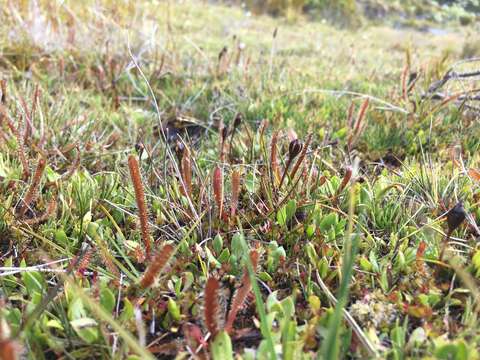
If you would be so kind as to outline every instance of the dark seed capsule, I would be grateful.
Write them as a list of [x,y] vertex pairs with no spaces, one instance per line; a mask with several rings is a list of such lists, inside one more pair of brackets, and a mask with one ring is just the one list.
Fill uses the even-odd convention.
[[452,233],[455,229],[459,227],[466,217],[466,212],[463,206],[463,203],[460,201],[452,208],[448,211],[446,215],[447,219],[448,227],[449,232]]
[[2,104],[6,104],[6,80],[2,80],[0,83],[0,87],[2,94],[0,100],[0,101]]
[[225,45],[219,53],[218,56],[218,60],[220,61],[226,54],[228,50],[226,46]]
[[290,159],[294,159],[297,155],[299,155],[303,147],[303,146],[302,142],[297,139],[294,140],[289,143],[289,157]]
[[225,126],[222,130],[222,131],[221,135],[223,140],[225,140],[227,138],[228,134],[228,128],[226,127]]
[[411,72],[409,75],[408,85],[409,85],[417,78],[418,74],[417,72]]
[[235,130],[239,127],[243,120],[243,117],[241,113],[237,113],[234,120],[233,127]]
[[139,159],[141,159],[143,154],[144,149],[145,149],[143,144],[139,142],[135,144],[135,149],[139,157]]
[[135,145],[135,149],[138,153],[139,152],[144,150],[144,145],[141,143],[136,143]]
[[180,162],[182,158],[185,150],[185,147],[182,141],[177,140],[175,148],[175,151],[178,159]]

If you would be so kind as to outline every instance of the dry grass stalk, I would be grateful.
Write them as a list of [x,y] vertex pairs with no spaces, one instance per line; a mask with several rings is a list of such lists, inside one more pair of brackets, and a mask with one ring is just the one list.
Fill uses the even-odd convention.
[[183,195],[187,196],[191,199],[192,189],[192,169],[190,151],[188,148],[185,148],[181,159],[180,170],[182,178],[183,183],[181,187],[181,192],[182,190]]
[[30,117],[30,113],[28,109],[28,107],[24,98],[20,98],[20,102],[24,112],[25,116],[25,117],[22,116],[25,120],[23,136],[23,141],[24,143],[28,143],[28,139],[29,139],[32,132],[33,126],[32,121]]
[[349,129],[353,128],[353,116],[355,108],[355,105],[352,101],[348,109],[347,114],[347,125]]
[[280,178],[280,171],[278,163],[277,154],[277,144],[279,135],[279,131],[275,131],[275,132],[272,137],[271,146],[271,155],[270,162],[273,180],[274,184],[277,184]]
[[410,65],[406,64],[402,72],[401,78],[401,82],[402,98],[405,102],[407,100],[408,90],[407,79],[409,72],[409,66]]
[[216,205],[218,209],[219,218],[222,218],[223,214],[223,200],[224,196],[223,193],[224,189],[223,188],[223,172],[221,167],[217,166],[214,170],[213,175],[213,188]]
[[369,104],[369,99],[367,98],[362,104],[359,111],[355,124],[353,131],[348,140],[348,148],[350,149],[353,143],[358,140],[362,132],[364,127],[363,124],[365,117]]

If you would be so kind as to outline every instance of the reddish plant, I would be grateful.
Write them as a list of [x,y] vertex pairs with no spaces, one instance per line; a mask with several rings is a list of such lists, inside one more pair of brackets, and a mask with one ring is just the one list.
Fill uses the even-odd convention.
[[231,208],[230,206],[231,213],[231,217],[233,218],[235,217],[238,205],[239,196],[240,188],[240,173],[237,169],[232,172],[232,191]]
[[353,115],[355,107],[354,101],[353,103],[352,101],[348,109],[347,116],[347,125],[349,129],[353,127]]
[[348,148],[350,148],[355,141],[359,138],[363,129],[363,123],[369,103],[369,99],[367,98],[362,104],[359,111],[354,127],[353,131],[348,140]]
[[402,97],[406,102],[407,98],[408,90],[407,79],[409,72],[409,66],[407,62],[402,72],[401,79],[401,83]]
[[5,360],[17,360],[21,350],[17,343],[11,340],[7,339],[4,340],[0,339],[0,359]]
[[309,134],[305,143],[302,148],[302,150],[298,159],[294,166],[294,167],[291,172],[290,177],[293,180],[297,172],[304,160],[306,156],[307,151],[312,138],[312,134]]
[[102,246],[100,253],[103,262],[108,270],[112,273],[114,277],[113,280],[113,284],[117,286],[119,285],[119,281],[118,280],[120,277],[120,273],[117,267],[112,260],[111,256],[108,252],[107,254],[107,249]]
[[62,174],[61,179],[65,181],[66,180],[67,180],[73,175],[80,165],[81,157],[80,150],[77,143],[76,145],[75,143],[76,150],[77,148],[77,153],[75,158],[71,165],[67,170],[66,172]]
[[295,139],[291,141],[289,145],[288,152],[289,152],[287,162],[280,181],[278,188],[279,189],[282,187],[284,180],[288,172],[288,170],[294,158],[298,156],[302,150],[303,146],[302,142],[295,138]]
[[218,280],[213,277],[209,277],[206,284],[205,291],[204,299],[205,303],[204,309],[205,323],[210,334],[213,339],[219,330],[219,314],[220,310],[219,301],[219,293],[220,285]]
[[[245,270],[242,279],[240,288],[236,291],[234,296],[232,302],[225,327],[225,332],[226,330],[229,334],[233,328],[233,324],[236,318],[238,312],[242,307],[249,294],[251,290],[251,286],[250,277],[246,268]],[[257,268],[259,255],[255,249],[250,252],[250,259],[252,263],[254,271]]]
[[345,188],[351,179],[353,171],[351,167],[349,166],[348,166],[345,171],[345,174],[339,187],[337,191],[337,194],[340,194]]
[[190,348],[195,349],[199,345],[203,345],[206,349],[207,345],[207,341],[206,343],[204,336],[203,338],[202,332],[199,326],[195,324],[191,323],[186,323],[182,326],[182,330],[188,343],[190,347]]
[[140,286],[145,289],[150,287],[153,283],[155,279],[164,268],[172,256],[174,252],[174,248],[171,244],[166,244],[153,258],[146,270],[140,282]]
[[138,211],[142,238],[145,246],[146,258],[150,258],[151,252],[151,240],[148,221],[148,213],[146,204],[144,191],[143,184],[141,178],[139,166],[137,158],[133,155],[130,155],[128,159],[128,164],[131,178],[133,183]]
[[20,130],[16,128],[11,120],[7,117],[6,116],[7,124],[10,130],[14,135],[17,141],[18,150],[17,150],[19,158],[22,164],[23,170],[23,177],[25,180],[29,178],[30,174],[29,166],[26,155],[25,154],[25,149],[24,145],[23,138],[20,134]]
[[416,255],[416,265],[417,271],[424,273],[424,261],[423,259],[427,244],[423,241],[421,241],[417,250]]
[[76,267],[76,273],[79,275],[83,275],[89,265],[91,261],[92,255],[93,257],[95,250],[91,247],[89,247],[84,253],[84,254],[79,257],[74,266]]
[[30,225],[38,224],[47,220],[54,214],[57,208],[57,201],[56,197],[52,197],[52,198],[48,204],[46,211],[42,214],[31,219],[27,219],[23,221]]
[[28,190],[23,200],[22,205],[18,213],[20,217],[24,216],[30,205],[35,202],[38,196],[38,190],[42,176],[46,166],[46,159],[40,158],[37,165],[32,181]]

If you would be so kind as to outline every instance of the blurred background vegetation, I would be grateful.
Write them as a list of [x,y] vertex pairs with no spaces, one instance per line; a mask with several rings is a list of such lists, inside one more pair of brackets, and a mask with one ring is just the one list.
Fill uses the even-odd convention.
[[480,0],[359,0],[248,0],[244,1],[229,0],[225,2],[241,5],[254,14],[261,14],[266,13],[276,16],[284,16],[292,18],[302,13],[314,20],[323,20],[341,27],[355,27],[359,26],[367,21],[386,22],[399,27],[405,26],[423,28],[444,23],[467,25],[479,20],[480,16]]

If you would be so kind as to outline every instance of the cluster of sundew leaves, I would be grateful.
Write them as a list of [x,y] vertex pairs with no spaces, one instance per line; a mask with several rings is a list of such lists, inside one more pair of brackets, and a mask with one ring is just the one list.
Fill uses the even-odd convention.
[[[222,308],[227,308],[245,270],[243,240],[261,256],[256,273],[267,315],[270,336],[282,355],[314,357],[328,337],[332,306],[318,282],[317,274],[335,294],[340,282],[350,196],[355,195],[354,221],[359,224],[358,249],[347,307],[382,357],[427,356],[473,358],[478,344],[475,292],[464,278],[476,280],[480,266],[472,229],[462,225],[451,240],[455,264],[464,272],[437,263],[446,228],[440,216],[460,198],[477,220],[478,186],[448,150],[453,138],[461,144],[466,169],[478,168],[477,142],[466,134],[478,125],[465,119],[452,106],[430,115],[433,104],[425,102],[415,108],[414,118],[370,106],[361,138],[348,153],[347,142],[352,129],[345,126],[349,101],[322,96],[292,97],[274,89],[299,82],[294,76],[282,83],[281,70],[275,66],[269,80],[261,75],[268,67],[257,53],[251,54],[255,66],[247,78],[234,68],[228,73],[207,72],[198,79],[191,69],[208,67],[202,63],[159,76],[155,60],[140,63],[155,94],[164,119],[183,111],[199,120],[208,130],[202,140],[182,138],[192,157],[192,190],[184,194],[176,151],[178,143],[164,144],[151,96],[138,70],[123,67],[131,61],[127,54],[50,54],[46,65],[25,53],[26,66],[35,68],[35,79],[26,82],[16,57],[9,57],[10,80],[6,83],[6,114],[19,126],[18,116],[32,107],[36,84],[41,87],[34,123],[35,129],[24,150],[33,173],[43,129],[46,139],[42,146],[47,164],[38,189],[41,195],[26,219],[17,217],[16,209],[28,191],[31,179],[23,179],[17,140],[5,125],[0,162],[2,214],[0,221],[3,267],[26,268],[17,273],[2,276],[2,325],[9,330],[1,335],[14,341],[35,358],[65,354],[75,358],[122,357],[140,352],[115,325],[134,335],[139,345],[159,357],[199,350],[202,355],[228,342],[224,336],[209,343],[204,320],[203,295],[207,278],[214,276],[221,280]],[[135,194],[127,167],[127,157],[138,156],[148,205],[151,234],[158,252],[169,242],[177,251],[154,285],[141,291],[137,287],[149,263],[140,256],[144,250],[138,221]],[[272,134],[287,123],[296,129],[302,142],[307,131],[314,133],[297,177],[286,180],[281,188],[271,169]],[[251,296],[239,312],[231,338],[233,351],[245,357],[269,354],[259,323],[258,304]],[[347,324],[342,325],[339,345],[341,357],[366,355]],[[395,86],[375,89],[359,76],[357,91],[391,92],[394,105],[411,110]],[[225,137],[226,156],[222,159],[219,118],[231,129],[236,113],[243,113],[243,121],[232,137]],[[286,130],[278,140],[278,169],[283,173],[288,160],[289,137]],[[237,215],[229,218],[233,190],[230,181],[235,170],[241,173]],[[56,196],[57,210],[46,220],[30,225],[24,221],[39,216],[47,207],[47,199]],[[213,184],[214,168],[222,170],[222,199],[226,217],[218,211],[218,191]],[[363,160],[353,178],[343,185],[347,168],[357,157]],[[393,168],[381,164],[382,157],[389,153],[403,161]],[[75,143],[82,160],[68,179],[61,179],[76,159]],[[200,336],[188,336],[184,324],[195,324]],[[26,267],[46,263],[45,270]],[[55,272],[66,270],[66,278]],[[63,74],[57,67],[64,61]],[[133,97],[146,98],[136,103]]]

